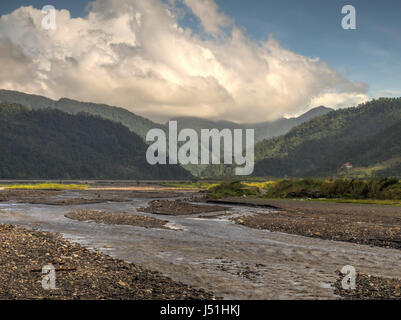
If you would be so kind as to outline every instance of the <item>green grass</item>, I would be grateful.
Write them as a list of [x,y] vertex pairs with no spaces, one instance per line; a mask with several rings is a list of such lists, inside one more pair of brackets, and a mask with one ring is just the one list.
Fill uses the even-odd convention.
[[401,205],[401,181],[394,179],[331,179],[294,179],[266,180],[235,182],[207,182],[203,181],[183,182],[166,182],[161,185],[185,189],[203,190],[207,192],[207,196],[214,199],[228,197],[257,197],[275,199],[309,199],[315,201],[345,203],[376,204],[387,205]]
[[254,196],[273,199],[313,199],[315,200],[326,199],[339,202],[342,201],[377,204],[396,204],[401,203],[401,181],[392,178],[374,179],[316,179],[311,178],[307,179],[284,179],[275,181],[222,183],[207,190],[210,197],[217,198],[231,196]]
[[336,203],[346,203],[365,204],[369,204],[386,205],[390,205],[401,206],[401,200],[386,200],[366,199],[310,199],[309,201],[327,202]]
[[387,178],[379,179],[310,179],[283,179],[267,186],[265,196],[267,198],[287,198],[333,199],[337,199],[384,200],[390,200],[401,201],[401,182],[396,179]]
[[207,197],[210,199],[219,199],[229,197],[243,197],[241,196],[250,197],[256,197],[259,193],[259,188],[254,186],[248,186],[238,181],[236,182],[228,182],[222,183],[218,185],[207,190]]
[[9,185],[3,186],[7,189],[10,190],[84,190],[89,189],[87,185],[66,184],[48,183],[43,183],[41,184],[23,184]]

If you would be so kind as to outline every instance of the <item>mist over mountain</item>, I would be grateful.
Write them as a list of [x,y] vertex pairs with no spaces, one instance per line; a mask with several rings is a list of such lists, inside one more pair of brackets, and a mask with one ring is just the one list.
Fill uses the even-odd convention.
[[255,129],[255,138],[256,142],[269,138],[280,136],[285,134],[294,127],[312,119],[333,111],[333,109],[322,106],[320,106],[310,110],[298,117],[290,118],[281,118],[275,121],[256,123],[248,123],[240,124],[228,121],[220,120],[222,121],[216,121],[195,117],[182,117],[171,119],[177,121],[179,130],[189,128],[196,130],[199,134],[201,129],[211,129],[215,128],[220,130],[225,129]]
[[[320,106],[310,110],[298,117],[290,118],[282,118],[274,121],[250,124],[242,124],[226,121],[215,121],[194,117],[183,117],[171,119],[177,121],[179,130],[190,128],[194,129],[200,136],[201,129],[213,129],[215,128],[219,130],[228,129],[232,130],[237,129],[255,129],[255,142],[259,142],[265,139],[280,136],[286,134],[294,127],[315,118],[333,111],[333,109],[322,106]],[[184,168],[191,172],[193,175],[203,177],[203,176],[210,177],[228,176],[232,175],[232,167],[221,164],[222,165],[193,165],[185,165]],[[220,155],[223,155],[223,150],[221,150]],[[221,144],[221,149],[224,147]]]

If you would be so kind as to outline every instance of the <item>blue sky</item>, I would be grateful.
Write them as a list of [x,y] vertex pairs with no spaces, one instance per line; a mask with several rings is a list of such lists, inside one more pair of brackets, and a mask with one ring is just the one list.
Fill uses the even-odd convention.
[[[140,11],[147,12],[146,24],[132,34],[129,27],[122,32],[111,20],[95,21],[96,33],[88,19],[64,21],[63,26],[53,33],[37,32],[21,19],[3,19],[0,46],[12,46],[3,53],[4,63],[24,73],[8,76],[4,70],[2,86],[9,89],[45,95],[56,99],[65,96],[85,101],[101,102],[122,106],[132,111],[161,121],[172,115],[182,116],[195,114],[202,117],[240,121],[260,121],[299,114],[319,104],[335,108],[349,107],[372,98],[401,96],[401,1],[397,0],[208,0],[168,0],[106,1],[98,0],[97,10],[111,10],[118,13],[119,25],[125,24],[126,5],[135,10],[132,18]],[[0,4],[0,15],[9,14],[22,6],[32,6],[37,9],[17,10],[12,16],[21,17],[18,12],[24,11],[23,18],[28,20],[30,15],[42,15],[37,11],[46,5],[69,10],[72,18],[87,16],[88,1],[2,0]],[[193,32],[185,41],[173,32],[173,24],[166,25],[168,12],[158,12],[158,1],[176,3],[171,8],[178,13],[174,18],[177,23]],[[352,5],[356,8],[357,30],[345,30],[340,26],[344,16],[341,12],[343,5]],[[240,28],[243,36],[239,43],[233,44],[234,36],[220,38],[214,31],[217,25],[218,32],[226,32]],[[144,50],[131,49],[137,38],[141,39]],[[328,63],[329,71],[322,65],[317,63],[314,57]],[[62,70],[72,70],[67,61],[75,61],[75,73]],[[271,35],[278,41],[280,48],[268,40]],[[22,50],[19,62],[14,54],[15,50]],[[107,43],[103,42],[102,34],[108,34]],[[226,16],[235,23],[226,25]],[[243,112],[251,107],[254,113]],[[204,54],[213,56],[213,61]],[[26,82],[28,76],[32,81]]]
[[[311,57],[318,57],[350,79],[367,83],[371,87],[369,92],[372,97],[392,92],[396,95],[401,95],[401,0],[351,0],[347,1],[337,0],[246,0],[217,0],[220,10],[227,15],[233,18],[238,26],[245,28],[247,35],[256,40],[266,40],[271,33],[278,39],[283,46],[297,53]],[[26,0],[3,1],[0,4],[0,14],[6,14],[23,5],[32,5],[38,9],[50,3],[58,9],[64,8],[68,9],[73,17],[85,16],[88,1],[82,0],[60,0],[56,1]],[[342,5],[351,4],[355,6],[357,14],[357,30],[344,30],[340,27],[342,16],[341,11]]]
[[[352,0],[348,1],[328,0],[309,0],[295,1],[291,0],[271,1],[261,1],[255,0],[247,1],[246,10],[244,1],[238,0],[220,0],[219,3],[223,11],[234,17],[239,25],[243,25],[251,36],[257,39],[265,39],[271,32],[286,47],[295,52],[308,56],[316,56],[327,62],[351,79],[365,82],[371,85],[371,94],[375,95],[384,90],[398,91],[401,96],[401,1],[395,0]],[[341,12],[342,5],[351,4],[356,8],[357,16],[357,30],[343,30],[340,26],[342,17]]]

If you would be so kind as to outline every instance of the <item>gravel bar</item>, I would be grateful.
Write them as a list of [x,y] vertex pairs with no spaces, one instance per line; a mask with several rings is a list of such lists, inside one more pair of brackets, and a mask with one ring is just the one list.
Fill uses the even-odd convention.
[[[41,299],[68,300],[83,299],[92,300],[96,299],[113,300],[164,300],[176,299],[180,300],[195,299],[216,299],[212,294],[202,289],[197,289],[172,280],[157,272],[148,270],[134,264],[130,264],[95,251],[88,250],[79,245],[63,240],[60,235],[44,232],[34,231],[15,226],[5,225],[0,225],[0,300],[16,299],[21,300]],[[50,263],[54,266],[56,273],[56,290],[46,290],[42,288],[42,268]]]
[[106,212],[95,210],[79,209],[66,214],[65,215],[67,218],[79,221],[93,221],[97,223],[100,223],[112,225],[130,225],[148,228],[163,228],[168,229],[166,225],[168,221],[145,216],[129,214],[125,213],[116,213]]

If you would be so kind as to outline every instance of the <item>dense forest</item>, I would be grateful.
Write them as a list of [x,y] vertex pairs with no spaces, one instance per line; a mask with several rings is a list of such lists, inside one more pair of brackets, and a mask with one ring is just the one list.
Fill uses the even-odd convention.
[[[374,100],[353,108],[339,110],[312,120],[292,129],[289,133],[281,137],[266,140],[256,145],[255,152],[257,161],[254,176],[277,176],[281,177],[288,176],[298,177],[311,176],[323,176],[341,174],[356,174],[376,176],[401,176],[401,143],[399,138],[401,134],[401,98],[383,98]],[[343,166],[346,162],[352,165],[352,170],[344,170]]]
[[153,122],[152,121],[137,115],[123,108],[115,107],[104,104],[99,104],[83,102],[78,101],[65,98],[56,101],[42,96],[27,94],[15,91],[5,90],[0,90],[0,102],[19,104],[35,110],[51,108],[72,114],[76,114],[83,112],[106,119],[121,123],[127,127],[132,131],[144,139],[148,130],[164,126]]
[[151,166],[146,161],[146,152],[147,146],[140,137],[121,124],[83,113],[73,115],[51,109],[31,110],[21,105],[0,103],[0,179],[184,179],[191,178],[190,174],[179,166],[162,165],[158,166]]

